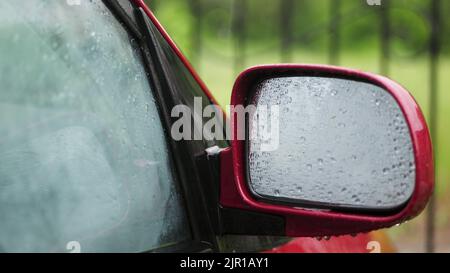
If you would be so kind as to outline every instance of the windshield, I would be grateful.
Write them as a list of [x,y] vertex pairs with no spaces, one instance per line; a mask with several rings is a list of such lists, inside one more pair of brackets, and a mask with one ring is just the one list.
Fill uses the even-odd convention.
[[172,173],[167,145],[155,102],[134,41],[101,1],[1,0],[0,5],[0,245],[0,252],[138,252],[153,249],[189,239],[190,233],[180,195]]

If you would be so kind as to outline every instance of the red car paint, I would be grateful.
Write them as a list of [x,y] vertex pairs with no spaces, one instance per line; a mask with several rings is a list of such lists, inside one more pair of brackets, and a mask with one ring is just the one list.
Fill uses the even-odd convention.
[[[370,251],[370,250],[366,248],[368,243],[373,240],[370,234],[361,234],[357,238],[350,236],[333,237],[327,240],[324,239],[320,240],[313,238],[299,238],[279,247],[272,249],[266,253],[290,253],[294,252],[311,253],[342,253],[351,252],[366,253]],[[362,242],[366,244],[362,248],[361,246]],[[371,251],[378,251],[376,249]]]
[[[284,216],[286,223],[285,233],[289,236],[304,236],[341,235],[385,228],[414,217],[424,208],[432,192],[434,181],[434,176],[431,140],[424,116],[412,96],[402,87],[388,78],[364,72],[331,66],[315,65],[266,65],[253,67],[245,71],[239,76],[233,89],[231,105],[244,105],[249,92],[254,83],[263,79],[289,75],[304,75],[311,72],[322,75],[352,78],[356,80],[368,81],[381,87],[389,92],[397,101],[405,117],[410,130],[415,154],[416,174],[415,190],[407,205],[400,211],[394,215],[380,216],[362,215],[314,210],[304,210],[286,206],[270,204],[255,200],[247,187],[245,171],[245,140],[232,140],[231,148],[222,153],[221,162],[223,169],[234,165],[234,174],[225,170],[221,171],[222,176],[220,201],[222,206],[256,211]],[[232,116],[231,120],[233,125],[237,116]]]
[[[333,237],[329,240],[324,240],[320,241],[313,238],[297,238],[286,244],[267,251],[269,253],[297,252],[301,253],[312,252],[332,253],[333,252],[360,252],[364,253],[369,251],[367,247],[369,242],[376,239],[381,243],[382,251],[386,249],[389,251],[395,251],[391,243],[383,233],[379,232],[374,232],[367,234],[359,234],[356,236],[345,236]],[[144,11],[172,48],[176,54],[185,65],[204,92],[214,104],[218,105],[216,100],[187,59],[182,53],[175,43],[170,37],[163,27],[143,0],[130,0],[137,4]],[[230,164],[223,164],[222,171],[223,179],[234,182],[233,170],[229,168]],[[231,202],[231,204],[240,204],[242,201],[235,191],[228,196],[222,195],[224,203]],[[229,148],[222,156],[222,161],[231,160],[232,152]],[[415,109],[417,112],[421,118],[420,121],[424,121],[419,109]],[[432,169],[432,164],[423,175],[426,176],[428,172]],[[425,136],[421,139],[425,138],[428,132],[425,127]],[[432,162],[431,158],[421,158]],[[414,126],[419,126],[425,124],[424,122]],[[419,153],[417,157],[423,157]],[[421,129],[413,126],[416,130]],[[427,150],[424,154],[429,154]],[[242,165],[237,167],[242,169]],[[409,112],[414,109],[408,109]],[[419,195],[414,198],[420,198]],[[426,202],[424,199],[423,204]],[[374,78],[379,76],[373,76]]]
[[354,236],[346,235],[348,236],[331,237],[326,239],[304,238],[300,238],[294,239],[290,242],[284,245],[277,247],[265,252],[266,253],[393,253],[397,251],[388,236],[383,231],[378,231],[365,234],[361,234]]

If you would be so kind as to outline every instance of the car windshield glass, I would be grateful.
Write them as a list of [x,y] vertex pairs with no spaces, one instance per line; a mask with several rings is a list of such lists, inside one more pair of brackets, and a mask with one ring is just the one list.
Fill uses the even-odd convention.
[[1,0],[0,6],[0,252],[139,252],[169,245],[189,239],[191,235],[178,187],[174,180],[165,136],[145,70],[142,65],[139,50],[134,41],[101,1]]

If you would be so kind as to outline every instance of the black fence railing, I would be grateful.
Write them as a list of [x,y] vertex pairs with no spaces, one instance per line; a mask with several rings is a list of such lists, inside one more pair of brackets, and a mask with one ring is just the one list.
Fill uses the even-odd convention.
[[[437,139],[438,133],[437,135],[438,107],[438,80],[439,70],[440,41],[441,25],[442,25],[441,18],[441,0],[432,0],[430,10],[429,17],[431,28],[429,47],[430,68],[429,69],[430,76],[429,99],[430,103],[429,112],[429,125],[433,139]],[[435,194],[433,195],[428,205],[426,225],[426,248],[427,252],[434,252],[435,248],[435,244],[436,200]],[[434,141],[435,160],[437,157],[439,150],[437,146],[437,141]]]

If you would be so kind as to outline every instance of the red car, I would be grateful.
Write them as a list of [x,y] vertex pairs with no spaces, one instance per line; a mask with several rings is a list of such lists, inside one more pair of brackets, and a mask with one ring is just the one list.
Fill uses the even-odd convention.
[[142,0],[65,0],[1,0],[0,5],[0,223],[0,250],[6,252],[372,252],[393,250],[381,233],[365,233],[404,222],[421,212],[433,190],[433,166],[430,136],[421,111],[409,93],[399,85],[384,77],[338,67],[307,65],[267,65],[250,68],[239,75],[233,91],[228,119],[199,77]]

